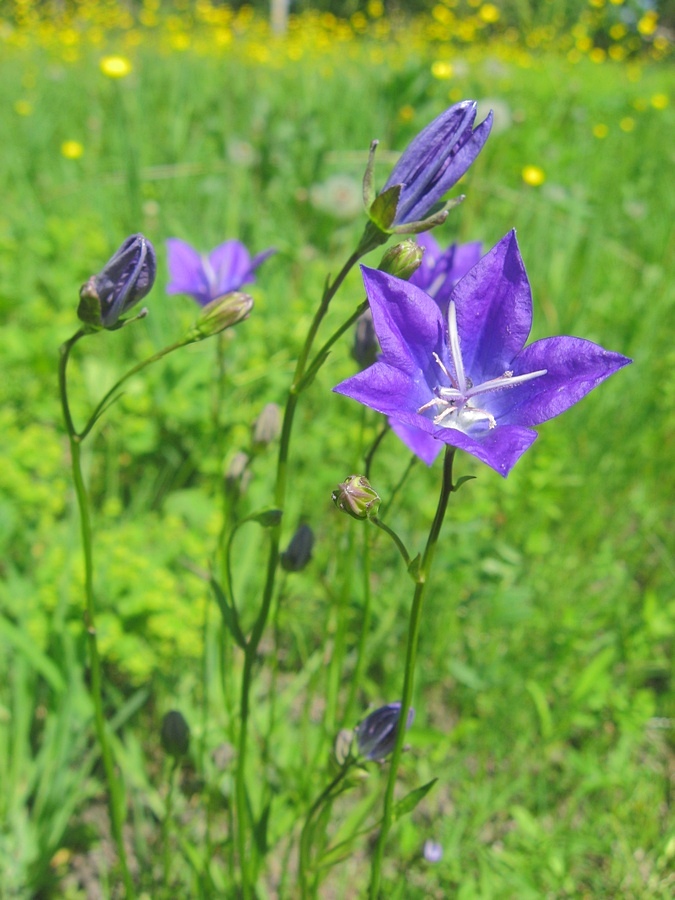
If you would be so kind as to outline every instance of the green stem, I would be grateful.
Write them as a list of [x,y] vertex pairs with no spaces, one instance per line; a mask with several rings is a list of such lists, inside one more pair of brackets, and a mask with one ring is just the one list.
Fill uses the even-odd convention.
[[370,632],[371,610],[370,567],[370,550],[369,529],[363,529],[363,605],[362,620],[360,626],[355,669],[351,681],[350,690],[344,712],[344,721],[348,723],[352,714],[356,699],[356,692],[362,685],[366,656],[365,651],[367,639]]
[[75,433],[67,395],[67,366],[71,348],[86,333],[82,329],[62,345],[59,366],[59,385],[63,415],[70,443],[72,474],[79,508],[85,575],[85,604],[84,619],[87,636],[90,662],[90,689],[94,708],[95,726],[108,786],[111,829],[116,844],[126,892],[128,900],[136,896],[128,865],[123,838],[123,827],[125,815],[125,802],[123,789],[116,775],[113,756],[107,734],[102,695],[102,672],[95,625],[95,608],[93,584],[93,547],[90,511],[87,493],[82,473],[81,458],[82,435]]
[[179,758],[174,758],[169,775],[169,781],[162,832],[163,844],[163,882],[167,897],[171,896],[169,881],[171,865],[171,855],[169,845],[169,836],[171,824],[173,799],[176,773],[179,765]]
[[335,777],[317,798],[308,811],[301,834],[299,845],[299,873],[300,887],[302,900],[310,896],[308,885],[308,873],[310,866],[310,860],[312,840],[311,825],[313,819],[318,811],[344,779],[355,762],[351,760],[345,763]]
[[[240,721],[235,778],[235,799],[237,814],[237,840],[243,900],[251,900],[252,893],[247,846],[247,834],[248,814],[246,784],[246,764],[251,683],[258,649],[270,611],[274,592],[276,573],[278,565],[281,524],[270,530],[270,546],[261,606],[246,646],[241,686],[240,709]],[[310,353],[320,325],[328,310],[330,303],[351,269],[367,250],[360,246],[349,258],[332,284],[326,286],[319,306],[315,314],[298,359],[286,402],[279,447],[274,498],[275,508],[284,510],[287,487],[289,451],[293,422]]]
[[454,448],[446,446],[444,461],[442,484],[436,513],[430,529],[416,584],[410,615],[406,653],[405,670],[399,723],[395,747],[392,754],[384,801],[384,807],[381,827],[373,857],[369,893],[370,900],[377,900],[380,895],[381,871],[384,849],[391,826],[394,801],[394,792],[400,759],[402,754],[407,721],[413,695],[414,677],[423,602],[436,547],[445,515],[450,494],[453,490],[452,477],[452,469],[455,452]]
[[397,534],[388,526],[378,518],[370,516],[369,521],[383,531],[392,539],[408,567],[410,564],[410,556],[404,544]]

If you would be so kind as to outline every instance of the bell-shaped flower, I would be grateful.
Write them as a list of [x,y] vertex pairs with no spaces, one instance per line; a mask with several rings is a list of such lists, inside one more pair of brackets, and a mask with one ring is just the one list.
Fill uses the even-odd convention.
[[189,244],[179,239],[169,238],[167,242],[169,272],[172,279],[166,289],[169,294],[183,293],[192,296],[201,306],[205,306],[214,300],[226,294],[240,290],[242,286],[255,281],[255,270],[271,255],[276,251],[272,248],[251,257],[246,247],[238,240],[229,240],[218,246],[209,254],[201,254]]
[[[371,713],[356,727],[355,731],[359,755],[371,761],[381,761],[392,752],[395,746],[399,723],[401,716],[401,702],[393,702],[377,709]],[[414,708],[409,708],[406,727],[410,727],[414,719]]]
[[93,330],[104,329],[114,329],[121,326],[120,317],[147,295],[153,286],[156,274],[156,255],[152,243],[140,233],[128,237],[99,273],[90,277],[80,290],[80,303],[78,309],[78,317]]
[[[376,270],[362,269],[382,357],[370,367],[338,385],[334,390],[351,397],[407,426],[436,440],[467,451],[505,477],[516,462],[537,438],[533,427],[565,411],[612,374],[632,361],[581,338],[563,336],[543,339],[525,346],[532,325],[532,300],[530,286],[513,231],[487,253],[455,287],[450,296],[447,317],[442,314],[436,301],[417,287]],[[414,437],[406,442],[417,453]]]
[[374,154],[377,143],[373,143],[364,179],[364,199],[369,218],[380,231],[388,233],[419,233],[442,223],[447,216],[449,204],[442,204],[441,200],[466,172],[479,154],[489,135],[492,124],[492,113],[474,129],[477,107],[476,102],[467,100],[456,104],[442,113],[417,135],[401,155],[383,189],[375,196],[373,181]]

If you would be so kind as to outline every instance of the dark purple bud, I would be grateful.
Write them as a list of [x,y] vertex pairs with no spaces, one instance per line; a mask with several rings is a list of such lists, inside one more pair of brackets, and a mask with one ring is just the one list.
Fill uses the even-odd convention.
[[359,318],[356,323],[354,333],[354,341],[352,349],[352,356],[362,370],[373,364],[376,360],[379,353],[379,345],[376,335],[371,311],[368,308]]
[[156,274],[156,256],[152,244],[141,234],[129,236],[98,274],[91,276],[80,290],[80,303],[78,309],[78,318],[94,330],[103,328],[110,329],[118,325],[121,316],[147,295],[153,286]]
[[[401,702],[394,702],[380,708],[369,714],[356,728],[356,735],[359,754],[366,759],[373,761],[381,761],[394,750],[400,717]],[[408,712],[407,723],[407,729],[412,724],[414,717],[414,711],[411,707]]]
[[337,508],[357,519],[366,519],[376,516],[381,502],[380,497],[370,484],[367,478],[361,475],[349,475],[332,493],[331,497]]
[[179,711],[173,710],[166,713],[162,721],[161,730],[161,742],[164,750],[168,755],[178,758],[187,754],[189,748],[190,736],[190,729],[183,715]]
[[289,572],[298,572],[305,568],[311,559],[314,542],[314,533],[308,524],[301,524],[296,531],[287,548],[284,552],[280,554],[280,561],[282,569]]

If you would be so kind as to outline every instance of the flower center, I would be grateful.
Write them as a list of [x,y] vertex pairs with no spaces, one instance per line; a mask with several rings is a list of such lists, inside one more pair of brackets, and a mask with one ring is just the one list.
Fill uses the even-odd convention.
[[434,359],[450,385],[438,385],[433,389],[434,397],[418,409],[419,414],[434,410],[433,420],[434,424],[443,427],[454,428],[467,433],[471,430],[491,430],[498,426],[491,412],[479,405],[478,401],[481,396],[538,378],[547,373],[546,369],[518,376],[514,376],[512,371],[505,371],[502,375],[475,386],[464,368],[458,331],[456,307],[454,301],[450,301],[448,315],[449,350],[454,374],[450,372],[437,353],[433,354]]

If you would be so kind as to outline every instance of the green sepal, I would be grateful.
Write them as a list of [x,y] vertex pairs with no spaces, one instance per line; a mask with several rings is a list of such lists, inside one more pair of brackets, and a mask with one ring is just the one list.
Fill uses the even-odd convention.
[[83,289],[80,295],[80,300],[77,311],[77,315],[81,322],[87,327],[87,331],[92,332],[99,331],[103,329],[100,299],[93,293]]
[[375,200],[376,194],[374,184],[374,166],[375,152],[379,142],[375,139],[370,146],[367,166],[364,174],[362,187],[363,191],[363,196],[364,207],[367,213]]
[[368,209],[368,215],[371,221],[383,232],[390,232],[395,218],[403,185],[394,185],[378,195]]
[[410,562],[408,565],[408,572],[412,578],[415,583],[418,583],[421,564],[421,555],[419,552]]
[[406,795],[394,805],[392,820],[394,822],[413,811],[429,792],[439,779],[435,778],[426,784],[413,790]]

